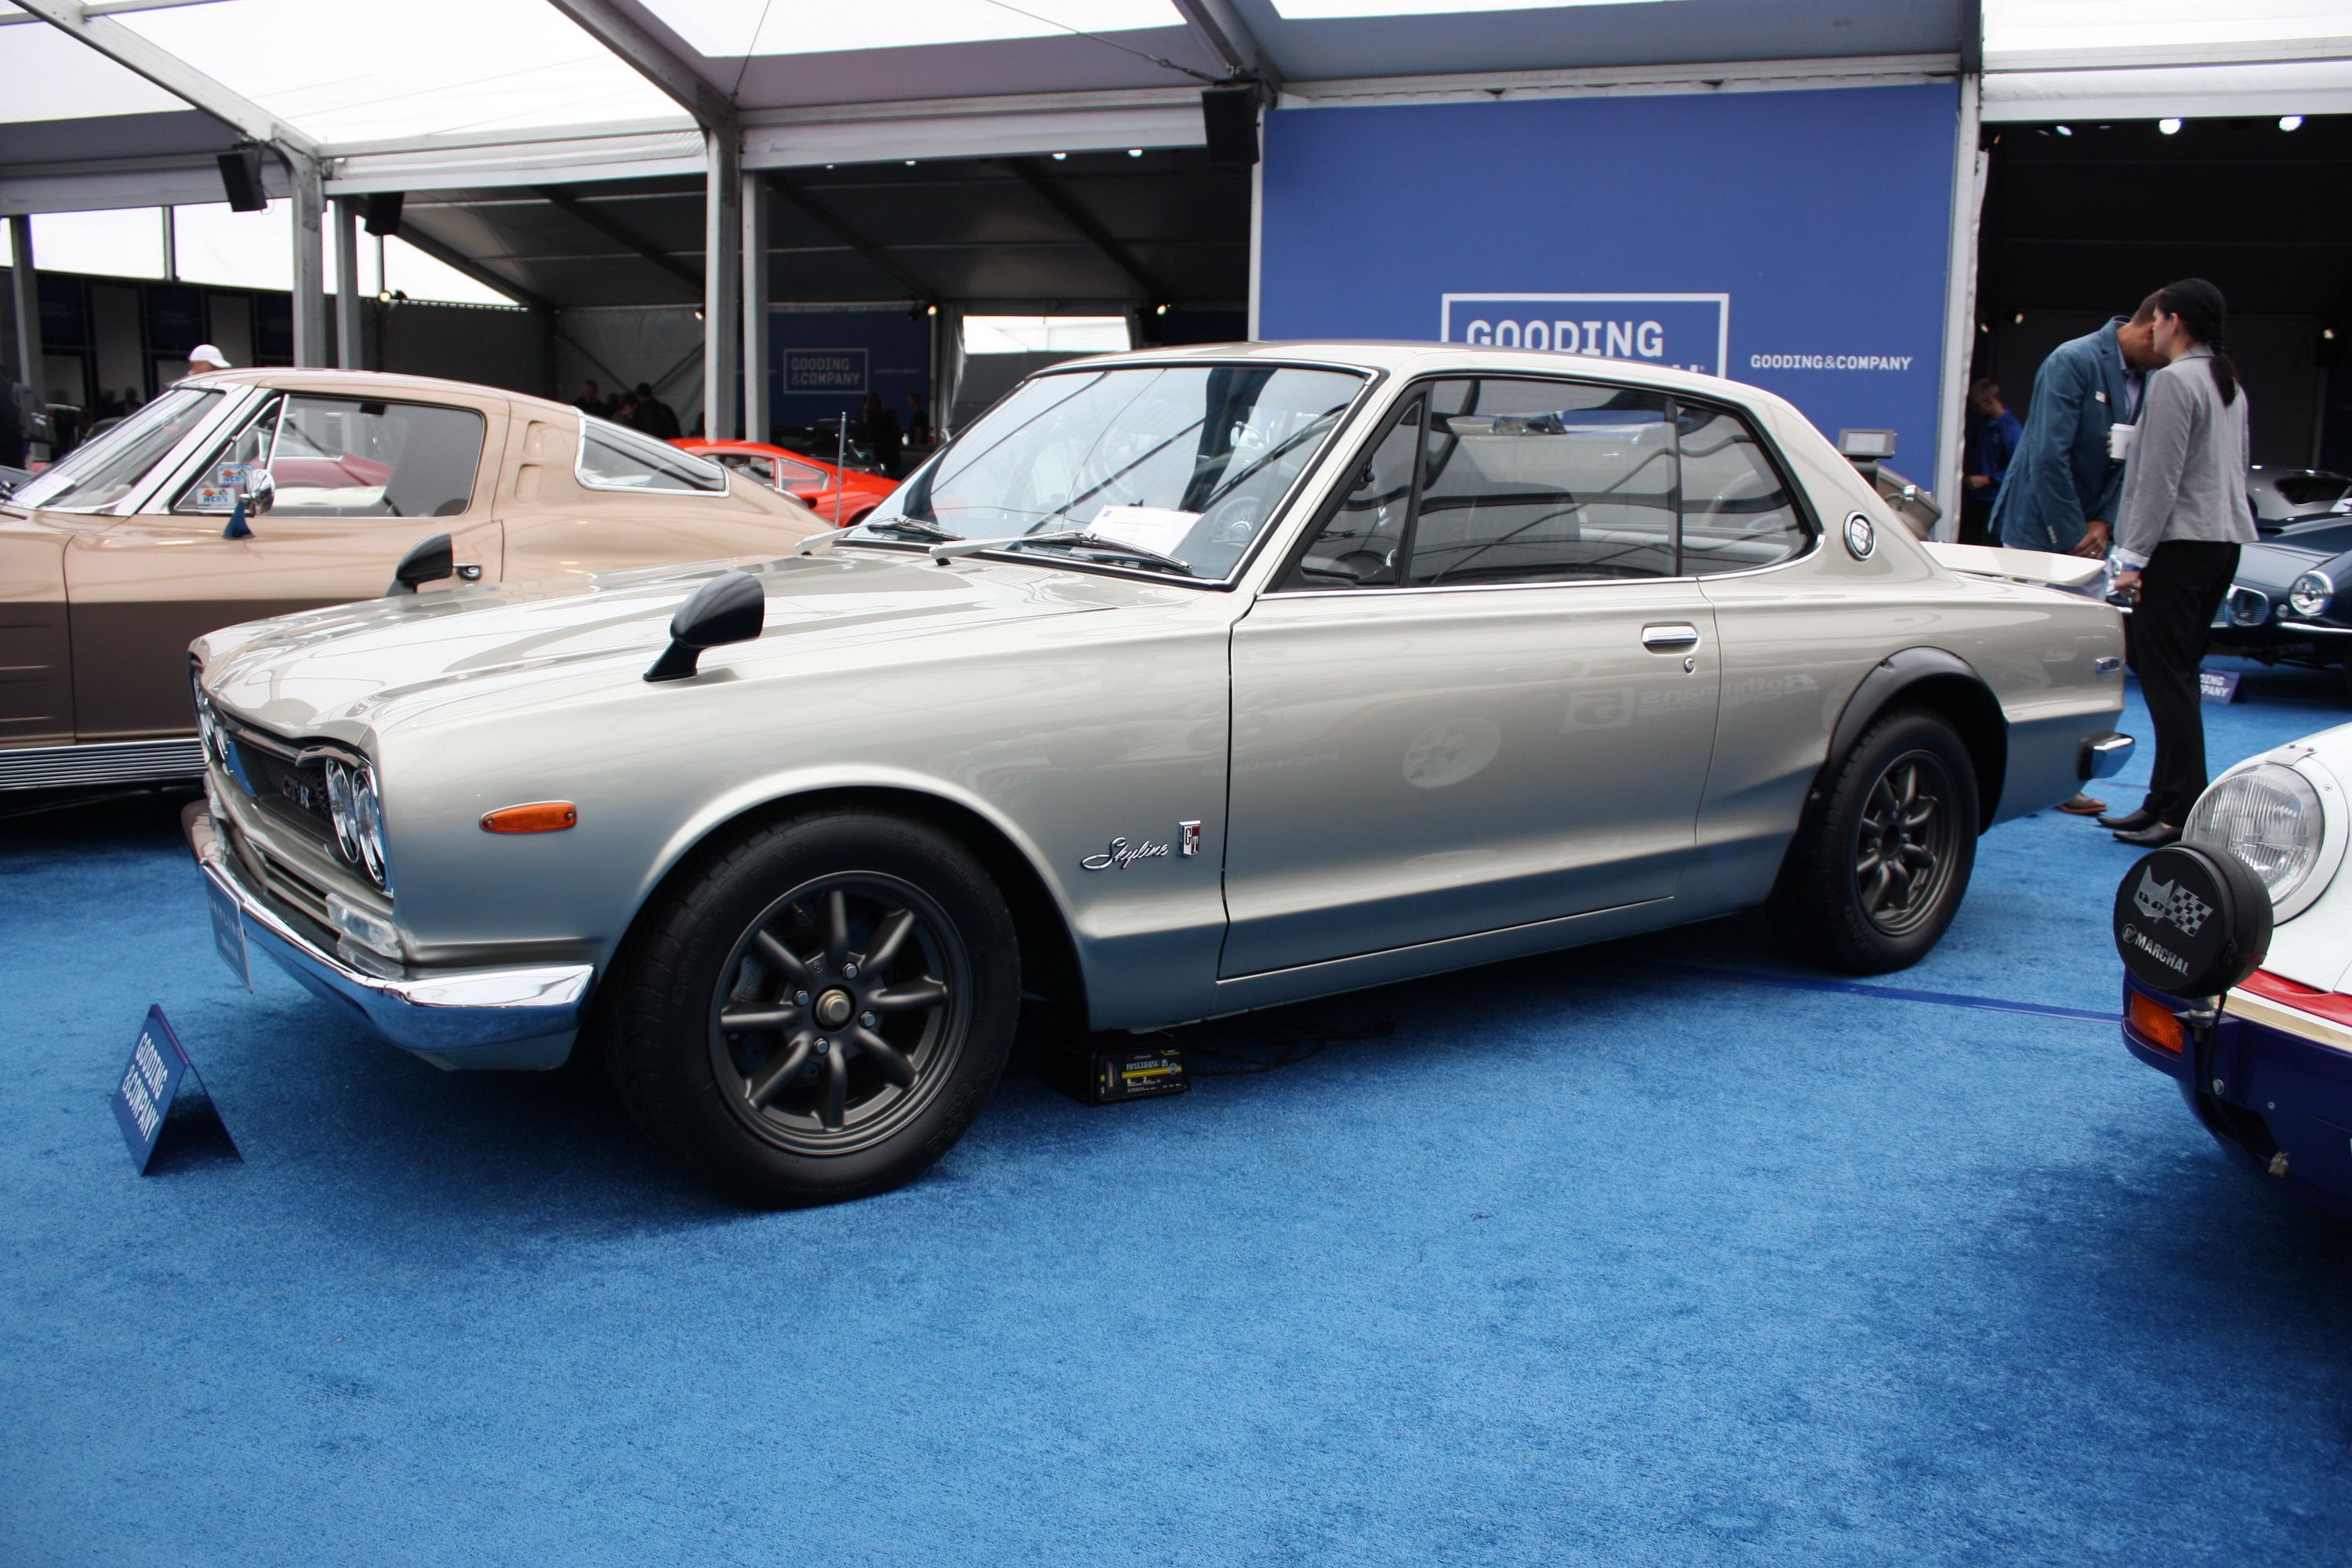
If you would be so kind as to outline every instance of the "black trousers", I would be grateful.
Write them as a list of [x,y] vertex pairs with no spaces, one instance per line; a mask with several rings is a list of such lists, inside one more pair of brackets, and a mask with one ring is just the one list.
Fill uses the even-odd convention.
[[2168,541],[2159,544],[2144,570],[2138,602],[2129,621],[2127,658],[2137,678],[2155,728],[2155,758],[2145,808],[2164,823],[2178,827],[2208,784],[2200,676],[2210,625],[2230,588],[2239,561],[2240,546],[2233,542]]

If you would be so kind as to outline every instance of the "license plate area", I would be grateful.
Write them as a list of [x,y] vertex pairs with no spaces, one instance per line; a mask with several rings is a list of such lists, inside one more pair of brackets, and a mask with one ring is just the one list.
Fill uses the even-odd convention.
[[226,965],[249,993],[253,988],[249,951],[238,908],[230,894],[214,877],[206,876],[205,882],[215,946]]

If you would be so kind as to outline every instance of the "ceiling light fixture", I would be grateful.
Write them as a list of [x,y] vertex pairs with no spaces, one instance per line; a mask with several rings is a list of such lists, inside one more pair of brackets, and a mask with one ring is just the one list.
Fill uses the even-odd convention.
[[1068,154],[1065,152],[1056,152],[1051,155],[1054,161],[1066,161]]
[[2017,324],[2021,325],[2025,318],[2023,312],[2017,312],[2013,318],[2013,324]]
[[2063,137],[2071,137],[2074,133],[2071,126],[2064,124],[2059,124],[2055,128],[2058,134]]
[[2181,119],[2169,117],[2159,120],[2158,128],[2161,133],[2168,136],[2178,133],[2184,123]]
[[2291,132],[2300,128],[2304,122],[2304,116],[2296,113],[2280,117],[2277,127],[2283,132]]
[[1139,148],[1131,148],[1127,151],[1127,155],[1132,158],[1140,158],[1143,154],[1143,150]]

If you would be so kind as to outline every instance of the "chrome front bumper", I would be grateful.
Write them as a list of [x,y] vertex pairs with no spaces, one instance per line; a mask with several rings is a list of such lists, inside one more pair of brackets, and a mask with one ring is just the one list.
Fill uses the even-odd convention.
[[372,973],[301,930],[255,887],[222,839],[207,804],[197,801],[183,813],[184,830],[198,866],[215,891],[216,920],[232,910],[247,952],[260,951],[313,994],[348,1007],[392,1043],[446,1068],[551,1068],[566,1059],[581,1023],[594,966],[583,963],[382,975]]
[[2136,742],[2133,737],[2116,731],[2084,742],[2078,776],[2086,782],[2112,777],[2120,772],[2134,752]]

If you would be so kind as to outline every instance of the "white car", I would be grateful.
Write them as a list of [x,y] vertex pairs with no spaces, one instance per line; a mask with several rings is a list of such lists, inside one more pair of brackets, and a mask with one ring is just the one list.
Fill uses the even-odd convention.
[[[2231,853],[2260,879],[2270,899],[2272,928],[2260,967],[2227,992],[2216,1012],[2203,999],[2126,979],[2124,1037],[2136,1057],[2176,1078],[2195,1116],[2221,1143],[2305,1196],[2352,1216],[2352,877],[2343,874],[2347,843],[2352,841],[2352,725],[2346,724],[2273,749],[2229,769],[2200,797],[2183,831],[2186,845]],[[2217,912],[2199,901],[2177,946],[2228,940],[2228,933],[2198,929]]]

